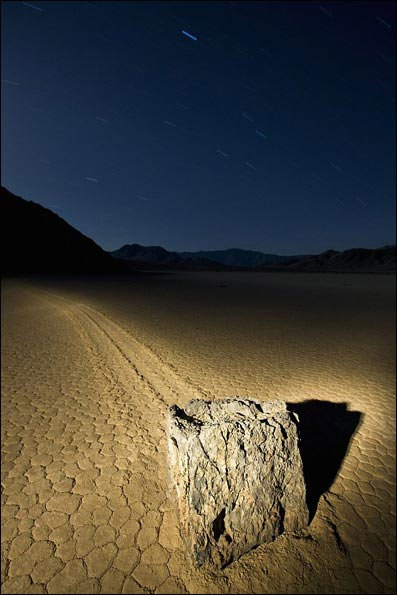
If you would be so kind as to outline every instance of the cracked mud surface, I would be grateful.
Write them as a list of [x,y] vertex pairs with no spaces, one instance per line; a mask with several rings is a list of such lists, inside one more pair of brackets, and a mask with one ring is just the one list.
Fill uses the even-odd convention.
[[[395,593],[395,435],[393,281],[392,276],[230,275],[189,274],[132,280],[62,281],[38,284],[4,281],[2,301],[2,593]],[[266,401],[279,398],[297,406],[311,400],[330,402],[362,414],[330,483],[315,503],[314,519],[303,537],[286,535],[247,554],[221,572],[192,568],[180,536],[175,494],[169,478],[165,429],[166,408],[173,403],[183,406],[192,398],[225,398],[236,394]]]

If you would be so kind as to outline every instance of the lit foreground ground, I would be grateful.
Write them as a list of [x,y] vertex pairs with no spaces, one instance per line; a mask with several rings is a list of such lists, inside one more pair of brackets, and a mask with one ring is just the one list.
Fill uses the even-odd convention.
[[[50,283],[4,281],[2,301],[2,593],[395,593],[395,397],[394,278],[387,275],[216,274],[150,275],[145,278],[54,281]],[[235,395],[266,400],[281,398],[299,409],[306,441],[305,470],[313,519],[305,536],[281,536],[273,544],[262,545],[222,571],[192,568],[180,536],[175,493],[169,479],[165,427],[168,404],[183,405],[193,397],[214,399]]]

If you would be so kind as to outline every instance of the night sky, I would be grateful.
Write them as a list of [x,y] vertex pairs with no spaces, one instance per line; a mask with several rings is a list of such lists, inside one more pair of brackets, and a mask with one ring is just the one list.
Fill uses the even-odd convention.
[[171,250],[200,250],[236,247],[280,254],[318,253],[329,248],[378,247],[395,242],[395,4],[391,2],[167,2],[153,2],[2,2],[2,184],[14,193],[47,206],[107,250],[116,249],[125,243],[156,244]]

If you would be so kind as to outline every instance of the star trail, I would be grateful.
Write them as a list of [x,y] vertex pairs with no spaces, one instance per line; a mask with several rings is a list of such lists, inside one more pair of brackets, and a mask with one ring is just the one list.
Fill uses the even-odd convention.
[[182,29],[182,33],[186,36],[195,41],[199,40],[198,39],[198,38],[187,32],[183,30]]
[[47,206],[56,203],[72,226],[84,221],[84,232],[106,249],[114,249],[125,243],[157,244],[171,250],[201,250],[237,247],[286,254],[358,247],[378,247],[394,241],[395,177],[395,4],[384,2],[172,2],[2,2],[2,183],[12,191]]

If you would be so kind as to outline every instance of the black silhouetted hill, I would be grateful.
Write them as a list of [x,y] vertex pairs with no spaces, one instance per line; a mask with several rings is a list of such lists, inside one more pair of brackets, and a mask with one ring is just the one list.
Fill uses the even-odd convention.
[[32,201],[28,201],[12,193],[2,186],[0,193],[2,275],[78,273],[95,273],[121,271],[127,269],[124,264],[114,259],[92,240],[84,235],[50,210]]

